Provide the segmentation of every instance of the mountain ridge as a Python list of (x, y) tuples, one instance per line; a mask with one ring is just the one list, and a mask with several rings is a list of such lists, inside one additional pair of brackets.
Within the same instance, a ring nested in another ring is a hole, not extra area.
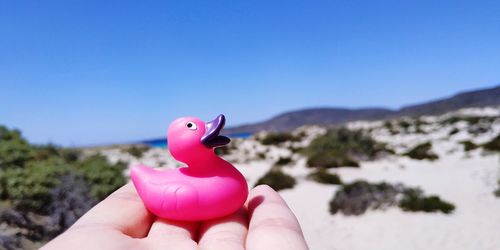
[(306, 108), (297, 110), (288, 111), (274, 116), (269, 119), (259, 122), (241, 125), (224, 129), (224, 133), (241, 133), (245, 132), (252, 133), (260, 131), (288, 131), (304, 125), (338, 125), (357, 120), (376, 120), (396, 118), (406, 116), (437, 115), (464, 108), (494, 106), (500, 105), (500, 84), (493, 87), (475, 90), (459, 92), (451, 96), (412, 105), (407, 105), (397, 109), (375, 108), (370, 107), (353, 109), (337, 107)]

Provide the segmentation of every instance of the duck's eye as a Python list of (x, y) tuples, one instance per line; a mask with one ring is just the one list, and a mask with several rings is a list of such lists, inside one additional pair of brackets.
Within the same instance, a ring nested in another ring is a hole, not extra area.
[(188, 122), (186, 125), (187, 128), (191, 130), (196, 130), (197, 128), (196, 124), (193, 122)]

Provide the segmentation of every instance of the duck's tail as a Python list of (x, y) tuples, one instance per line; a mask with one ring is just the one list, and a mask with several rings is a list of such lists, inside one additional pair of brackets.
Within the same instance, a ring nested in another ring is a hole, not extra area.
[(142, 196), (146, 188), (146, 186), (149, 181), (154, 175), (155, 170), (152, 168), (142, 165), (135, 165), (137, 166), (132, 166), (130, 174), (130, 177), (139, 195)]

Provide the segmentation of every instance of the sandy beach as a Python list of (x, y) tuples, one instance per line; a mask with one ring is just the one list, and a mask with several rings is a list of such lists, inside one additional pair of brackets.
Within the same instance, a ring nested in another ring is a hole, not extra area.
[[(405, 212), (395, 206), (384, 210), (370, 210), (359, 216), (348, 216), (341, 213), (330, 215), (328, 204), (340, 186), (316, 183), (305, 177), (313, 170), (307, 167), (305, 157), (290, 150), (290, 146), (305, 146), (314, 138), (323, 134), (327, 129), (319, 127), (304, 127), (299, 129), (293, 133), (305, 132), (305, 136), (302, 141), (268, 146), (262, 145), (255, 137), (233, 140), (230, 153), (223, 157), (234, 164), (245, 176), (251, 188), (274, 164), (281, 157), (290, 157), (292, 162), (283, 166), (283, 171), (296, 179), (297, 183), (293, 188), (279, 191), (295, 213), (300, 222), (310, 249), (395, 249), (424, 249), (428, 250), (459, 249), (500, 249), (500, 199), (493, 194), (498, 185), (500, 159), (498, 154), (488, 153), (479, 148), (466, 153), (461, 142), (466, 139), (478, 144), (486, 142), (500, 133), (500, 120), (496, 119), (491, 125), (491, 129), (485, 133), (477, 134), (470, 133), (468, 124), (462, 121), (448, 125), (443, 125), (442, 121), (450, 117), (471, 115), (499, 118), (500, 108), (462, 110), (437, 117), (422, 117), (426, 124), (418, 134), (413, 131), (395, 134), (390, 134), (382, 121), (348, 123), (347, 128), (369, 130), (371, 135), (375, 140), (386, 143), (397, 153), (377, 160), (360, 162), (360, 168), (342, 167), (327, 170), (339, 175), (344, 183), (359, 180), (374, 182), (384, 181), (394, 184), (401, 183), (408, 186), (421, 188), (426, 194), (436, 195), (454, 204), (456, 208), (452, 214), (415, 212)], [(140, 163), (155, 167), (177, 167), (182, 165), (172, 158), (166, 149), (158, 148), (151, 148), (139, 159), (131, 156), (118, 149), (106, 149), (101, 152), (111, 161), (127, 161), (132, 165)], [(411, 159), (400, 154), (417, 144), (427, 141), (432, 142), (432, 149), (440, 158), (434, 161)], [(458, 130), (450, 135), (450, 131), (456, 128)]]

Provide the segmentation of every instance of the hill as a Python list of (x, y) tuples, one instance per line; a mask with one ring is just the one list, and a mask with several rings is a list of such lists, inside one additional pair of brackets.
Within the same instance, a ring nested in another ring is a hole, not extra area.
[(314, 108), (291, 111), (281, 114), (264, 121), (225, 129), (225, 133), (231, 133), (254, 132), (265, 130), (274, 131), (284, 131), (291, 130), (304, 125), (334, 125), (359, 120), (376, 120), (394, 118), (405, 116), (437, 115), (464, 108), (477, 107), (496, 106), (500, 105), (500, 85), (494, 87), (485, 89), (470, 91), (459, 93), (453, 96), (420, 104), (405, 106), (397, 110), (393, 110), (381, 108), (366, 108), (358, 109), (336, 108)]

